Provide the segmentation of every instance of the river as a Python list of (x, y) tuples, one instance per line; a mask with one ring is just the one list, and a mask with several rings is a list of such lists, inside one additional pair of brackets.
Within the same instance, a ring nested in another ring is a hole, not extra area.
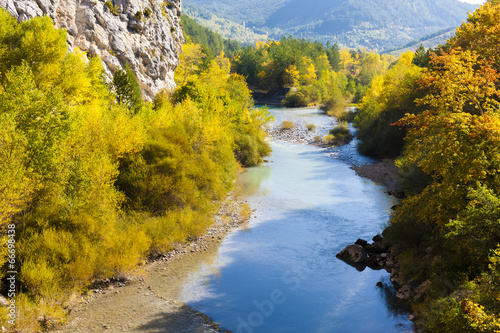
[[(357, 333), (400, 333), (412, 330), (412, 325), (404, 311), (398, 306), (386, 270), (358, 270), (337, 259), (334, 255), (358, 238), (370, 239), (383, 230), (396, 199), (387, 195), (382, 187), (357, 176), (350, 165), (370, 162), (356, 152), (355, 142), (337, 149), (325, 149), (310, 145), (275, 140), (272, 144), (273, 153), (268, 162), (261, 166), (247, 169), (239, 178), (240, 200), (245, 200), (253, 211), (252, 220), (223, 237), (206, 236), (214, 240), (201, 252), (192, 244), (166, 262), (159, 260), (140, 268), (137, 276), (121, 287), (114, 286), (92, 292), (91, 301), (82, 297), (83, 302), (72, 311), (67, 324), (55, 331), (64, 333), (87, 332), (134, 332), (213, 333), (218, 332), (210, 320), (217, 323), (221, 330), (236, 333)], [(323, 135), (334, 126), (334, 120), (314, 109), (275, 109), (271, 110), (275, 117), (274, 127), (279, 127), (283, 120), (292, 120), (300, 130), (307, 124), (315, 124), (318, 131), (308, 136)], [(376, 286), (378, 282), (384, 283), (382, 288)]]
[[(355, 153), (354, 144), (334, 151), (308, 145), (274, 141), (271, 161), (261, 166), (246, 170), (239, 178), (242, 194), (254, 211), (251, 222), (244, 228), (232, 232), (224, 239), (213, 261), (201, 265), (189, 274), (182, 283), (180, 301), (205, 314), (220, 324), (220, 328), (240, 333), (265, 332), (361, 332), (382, 333), (411, 331), (411, 322), (406, 318), (408, 314), (398, 308), (390, 286), (389, 275), (385, 270), (377, 271), (366, 269), (361, 272), (335, 258), (335, 254), (360, 237), (369, 240), (382, 230), (389, 217), (390, 207), (396, 203), (394, 198), (384, 193), (384, 188), (358, 176), (349, 168), (352, 163), (367, 161)], [(309, 123), (316, 124), (318, 131), (323, 133), (333, 126), (334, 120), (313, 109), (272, 109), (277, 126), (284, 120), (291, 120), (299, 126)], [(376, 286), (378, 281), (385, 283), (383, 289)]]

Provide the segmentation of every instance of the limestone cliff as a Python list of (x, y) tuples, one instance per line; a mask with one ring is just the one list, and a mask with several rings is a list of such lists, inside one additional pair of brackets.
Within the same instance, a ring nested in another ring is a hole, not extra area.
[(158, 92), (163, 89), (171, 89), (175, 87), (173, 76), (179, 60), (178, 56), (182, 49), (183, 38), (180, 20), (181, 12), (181, 0), (116, 0), (112, 1), (96, 0), (0, 0), (0, 7), (4, 8), (20, 21), (26, 20), (36, 16), (49, 15), (57, 27), (67, 29), (69, 49), (78, 48), (85, 51), (91, 56), (101, 56), (108, 80), (116, 69), (128, 63), (135, 72), (145, 99), (150, 99)]

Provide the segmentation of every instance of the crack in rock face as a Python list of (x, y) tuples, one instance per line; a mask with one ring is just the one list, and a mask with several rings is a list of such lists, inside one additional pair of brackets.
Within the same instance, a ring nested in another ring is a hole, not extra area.
[(128, 63), (136, 75), (145, 100), (152, 100), (157, 93), (164, 89), (169, 90), (175, 89), (174, 72), (179, 62), (179, 55), (182, 51), (183, 37), (180, 21), (181, 11), (181, 0), (162, 1), (158, 0), (116, 0), (112, 1), (96, 0), (0, 0), (0, 7), (4, 8), (19, 21), (24, 21), (34, 17), (46, 15), (52, 18), (56, 27), (65, 29), (68, 33), (68, 50), (72, 51), (77, 48), (84, 51), (91, 57), (97, 56), (102, 58), (106, 79), (110, 81), (116, 68), (123, 68)]

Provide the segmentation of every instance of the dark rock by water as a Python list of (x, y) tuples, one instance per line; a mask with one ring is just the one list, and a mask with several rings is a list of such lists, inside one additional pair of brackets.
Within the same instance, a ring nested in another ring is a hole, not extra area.
[(386, 246), (381, 243), (374, 243), (372, 244), (368, 244), (365, 248), (366, 251), (370, 254), (379, 254), (383, 253), (387, 251), (387, 246)]
[(337, 254), (336, 257), (340, 259), (349, 263), (362, 263), (366, 261), (368, 257), (368, 255), (364, 248), (361, 245), (355, 244), (351, 245), (349, 245)]
[(367, 241), (362, 239), (358, 239), (355, 243), (355, 244), (360, 245), (364, 248), (368, 245), (368, 242)]

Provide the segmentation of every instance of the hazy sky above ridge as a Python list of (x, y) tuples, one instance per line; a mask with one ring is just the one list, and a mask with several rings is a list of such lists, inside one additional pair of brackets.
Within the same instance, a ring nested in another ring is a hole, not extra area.
[(461, 0), (459, 1), (475, 4), (482, 4), (487, 1), (484, 0)]

